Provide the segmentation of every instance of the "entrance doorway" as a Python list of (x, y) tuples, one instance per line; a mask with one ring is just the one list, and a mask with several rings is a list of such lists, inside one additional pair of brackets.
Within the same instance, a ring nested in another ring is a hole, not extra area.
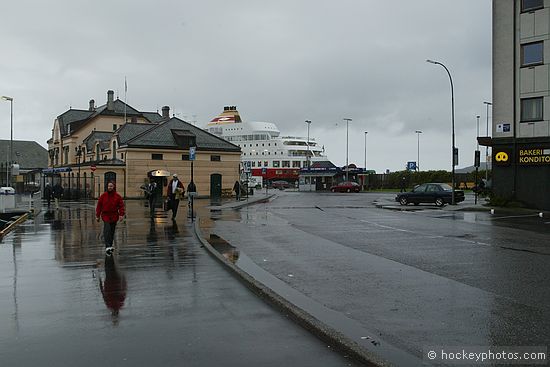
[(222, 189), (222, 175), (220, 174), (214, 173), (216, 174), (211, 174), (210, 179), (210, 195), (211, 199), (221, 199)]

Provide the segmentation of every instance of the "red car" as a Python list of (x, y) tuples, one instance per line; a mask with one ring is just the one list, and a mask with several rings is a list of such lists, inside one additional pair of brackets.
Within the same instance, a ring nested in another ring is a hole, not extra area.
[(359, 184), (355, 182), (342, 182), (330, 188), (331, 192), (358, 192), (362, 189), (361, 188)]

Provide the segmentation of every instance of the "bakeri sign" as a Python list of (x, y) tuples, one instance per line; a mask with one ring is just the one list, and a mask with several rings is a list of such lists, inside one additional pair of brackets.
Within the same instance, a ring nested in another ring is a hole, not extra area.
[(518, 164), (523, 165), (550, 165), (550, 148), (546, 147), (540, 147), (536, 148), (520, 148), (518, 151)]

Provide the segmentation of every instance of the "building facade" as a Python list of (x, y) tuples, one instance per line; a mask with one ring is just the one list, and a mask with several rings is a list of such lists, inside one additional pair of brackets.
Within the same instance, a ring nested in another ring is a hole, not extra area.
[[(48, 141), (49, 173), (53, 175), (52, 180), (60, 179), (67, 192), (72, 194), (76, 189), (78, 197), (86, 196), (95, 198), (104, 191), (109, 180), (115, 182), (119, 193), (127, 198), (136, 198), (143, 197), (143, 192), (140, 187), (151, 180), (157, 180), (163, 187), (164, 191), (171, 175), (176, 173), (184, 184), (190, 182), (192, 173), (199, 195), (218, 196), (222, 190), (230, 190), (239, 176), (240, 160), (240, 148), (184, 121), (169, 115), (170, 110), (168, 106), (162, 107), (162, 115), (156, 112), (140, 112), (118, 99), (115, 100), (113, 91), (108, 91), (106, 104), (96, 108), (94, 100), (90, 100), (88, 110), (69, 109), (55, 119), (51, 137)], [(194, 161), (190, 160), (192, 154), (190, 147), (196, 147)]]
[(480, 138), (480, 143), (492, 146), (493, 178), (493, 191), (496, 196), (510, 200), (520, 201), (534, 208), (550, 210), (550, 100), (550, 0), (493, 0), (493, 111), (492, 139)]

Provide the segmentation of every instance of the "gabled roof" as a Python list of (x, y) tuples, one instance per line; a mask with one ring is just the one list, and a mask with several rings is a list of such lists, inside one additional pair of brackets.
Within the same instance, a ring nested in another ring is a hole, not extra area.
[(60, 115), (57, 118), (60, 124), (60, 129), (63, 136), (70, 134), (71, 131), (75, 131), (92, 119), (99, 115), (114, 116), (123, 116), (126, 114), (127, 117), (142, 117), (152, 123), (157, 123), (163, 120), (161, 115), (155, 112), (140, 112), (124, 102), (117, 98), (117, 99), (113, 101), (113, 110), (107, 110), (107, 104), (96, 107), (93, 111), (85, 110), (71, 109)]
[(117, 131), (118, 139), (118, 145), (124, 145), (130, 140), (157, 125), (141, 123), (126, 123), (120, 127)]
[(114, 132), (98, 131), (94, 131), (82, 141), (86, 144), (86, 149), (88, 152), (92, 151), (95, 147), (96, 143), (99, 142), (101, 147), (99, 148), (104, 149), (109, 147), (109, 142)]
[(191, 124), (174, 117), (173, 118), (154, 126), (148, 130), (127, 141), (126, 145), (129, 147), (159, 147), (171, 149), (179, 149), (178, 145), (174, 139), (173, 130), (186, 130), (195, 135), (196, 139), (197, 150), (216, 150), (240, 152), (240, 147), (230, 143)]
[[(47, 168), (48, 164), (48, 150), (34, 141), (27, 141), (13, 140), (13, 151), (14, 149), (13, 157), (14, 161), (19, 164), (21, 169)], [(0, 140), (0, 157), (8, 157), (9, 155), (10, 140)]]

